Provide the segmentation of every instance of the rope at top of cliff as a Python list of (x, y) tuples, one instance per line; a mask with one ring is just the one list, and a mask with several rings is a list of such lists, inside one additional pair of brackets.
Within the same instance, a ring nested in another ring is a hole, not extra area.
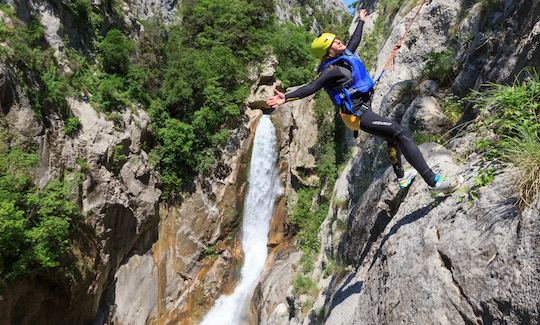
[(396, 43), (393, 48), (393, 49), (383, 67), (382, 70), (379, 75), (375, 80), (375, 84), (376, 82), (377, 84), (382, 77), (387, 68), (391, 65), (393, 65), (394, 59), (399, 49), (406, 38), (413, 24), (418, 16), (420, 11), (424, 5), (428, 0), (423, 0), (421, 4), (418, 8), (415, 14), (412, 19), (407, 26), (404, 32), (400, 38)]

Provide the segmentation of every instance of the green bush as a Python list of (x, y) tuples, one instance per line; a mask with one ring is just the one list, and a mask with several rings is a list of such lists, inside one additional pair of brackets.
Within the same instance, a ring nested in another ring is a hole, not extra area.
[(97, 43), (97, 47), (99, 54), (99, 58), (102, 63), (104, 71), (108, 73), (124, 75), (128, 72), (131, 54), (135, 51), (135, 44), (125, 36), (117, 29), (110, 29), (107, 33), (103, 40)]
[(165, 120), (164, 127), (159, 128), (156, 132), (161, 142), (151, 151), (150, 158), (153, 164), (157, 166), (161, 173), (161, 179), (166, 191), (178, 190), (185, 182), (194, 168), (196, 163), (194, 158), (193, 145), (195, 141), (195, 135), (192, 126), (179, 120), (170, 118)]
[(448, 122), (449, 127), (456, 125), (463, 113), (463, 101), (455, 96), (447, 97), (443, 100), (442, 110)]
[(511, 162), (520, 169), (520, 175), (517, 181), (516, 186), (520, 200), (519, 203), (523, 205), (531, 205), (534, 199), (538, 199), (540, 194), (540, 131), (532, 132), (524, 128), (512, 136), (505, 137), (503, 141), (504, 145), (504, 149), (502, 155), (507, 161)]
[(108, 112), (116, 110), (120, 110), (126, 107), (129, 103), (129, 99), (127, 95), (124, 90), (124, 80), (122, 77), (112, 74), (104, 74), (100, 80), (95, 94), (92, 99), (98, 106), (98, 108)]
[(15, 15), (15, 11), (13, 7), (7, 4), (0, 4), (0, 11), (4, 12), (4, 13), (10, 17), (14, 17)]
[(60, 265), (60, 260), (65, 252), (67, 246), (71, 220), (79, 216), (79, 207), (70, 200), (72, 184), (56, 180), (50, 181), (43, 190), (38, 190), (32, 183), (28, 175), (37, 161), (37, 155), (23, 152), (19, 149), (12, 149), (0, 155), (0, 276), (5, 279), (12, 279), (37, 270), (56, 267)]
[(435, 80), (444, 85), (448, 83), (453, 77), (455, 73), (456, 67), (456, 63), (454, 50), (447, 49), (441, 52), (432, 52), (427, 55), (426, 60), (426, 64), (424, 70), (422, 74), (423, 78)]
[(296, 237), (299, 246), (304, 253), (315, 253), (319, 251), (320, 247), (320, 243), (318, 237), (319, 228), (325, 218), (328, 211), (328, 203), (325, 202), (320, 204), (314, 203), (313, 199), (318, 189), (301, 188), (298, 192), (298, 198), (290, 218), (291, 222), (298, 230)]
[(89, 17), (91, 10), (91, 4), (89, 0), (70, 0), (67, 4), (69, 9), (73, 11), (78, 18), (84, 21), (86, 21)]
[(87, 173), (90, 169), (90, 167), (88, 163), (85, 159), (78, 157), (77, 159), (76, 157), (76, 162), (79, 166), (81, 170), (82, 173)]
[(318, 293), (318, 290), (316, 285), (310, 277), (300, 274), (298, 274), (295, 278), (293, 282), (293, 293), (295, 296), (299, 296), (303, 294), (307, 294), (316, 297)]
[(122, 145), (116, 145), (112, 148), (111, 163), (111, 167), (112, 171), (116, 174), (119, 173), (122, 167), (128, 160), (128, 155), (125, 153), (129, 150)]
[(81, 125), (79, 118), (75, 117), (70, 117), (66, 119), (64, 123), (64, 134), (68, 135), (72, 135), (80, 129)]
[(224, 46), (230, 48), (240, 60), (244, 62), (263, 58), (265, 53), (261, 49), (266, 43), (268, 29), (271, 25), (271, 12), (273, 8), (272, 3), (267, 1), (225, 0), (220, 1), (206, 0), (201, 0), (193, 3), (186, 3), (183, 8), (183, 15), (184, 19), (183, 26), (186, 32), (184, 36), (187, 44), (193, 44), (195, 48), (204, 49)]
[(310, 44), (314, 36), (308, 32), (303, 28), (290, 24), (286, 24), (278, 27), (273, 36), (272, 42), (273, 50), (277, 57), (279, 64), (276, 70), (276, 77), (281, 80), (286, 88), (292, 86), (303, 84), (311, 80), (314, 76), (313, 68), (316, 64), (310, 53)]
[(20, 79), (22, 88), (26, 93), (34, 110), (41, 117), (44, 107), (58, 112), (65, 116), (67, 109), (67, 105), (65, 97), (70, 94), (70, 89), (67, 81), (58, 70), (58, 64), (56, 59), (52, 50), (45, 48), (44, 29), (36, 18), (31, 17), (29, 21), (26, 25), (21, 21), (14, 17), (13, 20), (14, 27), (3, 26), (0, 30), (0, 39), (7, 44), (7, 48), (2, 47), (2, 56), (4, 60), (25, 73), (20, 75)]

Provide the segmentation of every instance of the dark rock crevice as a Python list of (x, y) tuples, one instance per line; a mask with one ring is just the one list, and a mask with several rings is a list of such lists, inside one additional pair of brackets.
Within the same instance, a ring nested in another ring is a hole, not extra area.
[(449, 271), (451, 275), (453, 283), (458, 290), (461, 296), (468, 304), (471, 308), (477, 318), (476, 321), (471, 319), (462, 311), (457, 310), (461, 316), (466, 320), (466, 324), (478, 324), (482, 322), (477, 321), (482, 318), (482, 312), (477, 309), (473, 303), (455, 277), (453, 269), (452, 262), (449, 256), (445, 254), (438, 250), (439, 256), (443, 264), (443, 267)]

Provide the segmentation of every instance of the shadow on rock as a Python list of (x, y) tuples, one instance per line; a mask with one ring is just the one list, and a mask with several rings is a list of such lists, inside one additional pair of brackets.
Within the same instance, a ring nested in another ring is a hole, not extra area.
[(380, 244), (374, 256), (369, 269), (370, 270), (382, 254), (382, 248), (388, 239), (396, 233), (401, 227), (405, 225), (410, 224), (424, 217), (442, 202), (447, 198), (445, 198), (438, 200), (434, 201), (427, 205), (409, 214), (401, 219), (390, 229), (389, 233), (385, 235)]
[(349, 297), (355, 294), (360, 293), (363, 287), (363, 281), (359, 280), (350, 285), (349, 285), (354, 278), (357, 273), (350, 273), (347, 278), (343, 284), (335, 293), (330, 306), (330, 311), (334, 309), (338, 305), (339, 305)]

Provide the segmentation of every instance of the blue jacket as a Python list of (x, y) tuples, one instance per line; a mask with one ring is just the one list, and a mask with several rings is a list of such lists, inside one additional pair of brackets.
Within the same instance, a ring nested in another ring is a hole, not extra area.
[(339, 108), (343, 107), (347, 113), (356, 115), (352, 108), (351, 95), (357, 92), (366, 93), (373, 87), (374, 82), (366, 70), (361, 60), (349, 50), (346, 50), (344, 54), (338, 57), (325, 61), (319, 66), (318, 71), (321, 72), (329, 66), (341, 60), (345, 60), (350, 66), (352, 70), (352, 80), (343, 84), (341, 90), (330, 87), (324, 87), (334, 104)]

